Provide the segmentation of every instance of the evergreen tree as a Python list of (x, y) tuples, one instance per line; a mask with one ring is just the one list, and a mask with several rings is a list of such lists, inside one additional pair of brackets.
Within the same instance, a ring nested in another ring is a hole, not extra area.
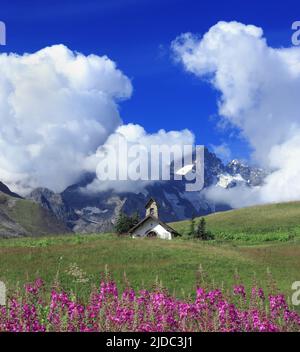
[(189, 225), (188, 234), (189, 237), (194, 237), (195, 235), (195, 218), (193, 217), (190, 221)]
[(202, 240), (208, 240), (213, 238), (212, 234), (208, 231), (207, 232), (206, 226), (206, 222), (204, 218), (201, 218), (197, 226), (197, 229), (195, 234), (195, 238)]
[(204, 218), (201, 218), (197, 226), (196, 236), (195, 237), (199, 239), (204, 240), (206, 239), (206, 223)]
[(139, 222), (139, 216), (137, 212), (130, 216), (127, 215), (122, 212), (121, 211), (116, 221), (115, 227), (115, 231), (119, 234), (125, 234), (134, 226)]
[(115, 224), (115, 230), (118, 234), (122, 234), (122, 233), (126, 232), (126, 215), (122, 212), (121, 212), (118, 217)]
[(140, 218), (138, 212), (135, 212), (131, 217), (131, 219), (132, 227), (136, 225), (140, 222)]

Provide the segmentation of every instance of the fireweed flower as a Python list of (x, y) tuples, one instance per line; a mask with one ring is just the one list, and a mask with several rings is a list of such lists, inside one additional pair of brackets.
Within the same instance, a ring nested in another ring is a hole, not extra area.
[[(253, 287), (248, 302), (243, 284), (233, 287), (232, 295), (228, 294), (225, 298), (220, 288), (206, 292), (201, 287), (197, 287), (195, 300), (179, 300), (172, 296), (165, 290), (157, 288), (153, 291), (143, 290), (136, 292), (128, 285), (123, 292), (119, 294), (116, 283), (111, 280), (102, 280), (98, 288), (93, 290), (88, 301), (84, 305), (75, 295), (56, 288), (47, 294), (42, 280), (38, 279), (33, 283), (25, 285), (24, 292), (20, 292), (14, 297), (9, 298), (6, 307), (0, 307), (0, 331), (10, 331), (15, 332), (28, 331), (81, 331), (85, 332), (100, 331), (128, 331), (169, 332), (202, 331), (256, 331), (260, 332), (291, 331), (300, 331), (300, 318), (299, 314), (289, 309), (284, 296), (280, 295), (269, 295), (269, 299), (265, 301), (265, 294), (261, 288)], [(242, 298), (237, 301), (236, 296)]]
[(235, 287), (234, 285), (234, 289), (233, 291), (235, 295), (239, 295), (244, 298), (246, 297), (246, 294), (245, 289), (243, 285), (236, 285)]
[(287, 306), (285, 298), (282, 294), (278, 294), (280, 295), (269, 295), (269, 300), (271, 313), (272, 317), (275, 317), (280, 316), (281, 312), (287, 309)]
[(135, 291), (131, 288), (126, 288), (122, 295), (122, 299), (125, 301), (133, 302), (135, 299)]
[(221, 290), (217, 289), (212, 291), (211, 291), (207, 294), (207, 298), (209, 301), (210, 305), (215, 305), (218, 301), (222, 300), (222, 294)]
[(260, 288), (259, 287), (258, 292), (257, 294), (260, 299), (264, 301), (265, 300), (265, 296), (264, 292), (262, 288)]

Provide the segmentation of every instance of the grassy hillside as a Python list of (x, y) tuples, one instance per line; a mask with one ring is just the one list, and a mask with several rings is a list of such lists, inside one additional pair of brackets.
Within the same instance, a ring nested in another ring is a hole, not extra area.
[[(141, 239), (121, 238), (114, 235), (100, 235), (78, 235), (38, 239), (28, 238), (0, 240), (0, 280), (5, 281), (10, 289), (41, 276), (50, 287), (57, 277), (65, 289), (75, 291), (87, 299), (87, 293), (92, 285), (97, 285), (99, 278), (99, 273), (104, 271), (106, 265), (120, 286), (124, 286), (124, 271), (129, 282), (136, 288), (150, 288), (158, 278), (169, 291), (180, 297), (189, 295), (194, 292), (198, 269), (201, 264), (207, 276), (206, 281), (216, 286), (232, 287), (236, 270), (244, 283), (249, 288), (255, 276), (258, 282), (265, 288), (268, 284), (268, 267), (277, 283), (280, 290), (291, 296), (291, 284), (299, 279), (300, 255), (300, 241), (274, 244), (263, 244), (256, 246), (246, 246), (228, 245), (178, 239), (171, 241), (155, 239)], [(85, 273), (78, 275), (78, 269), (73, 269), (75, 265)]]
[[(223, 240), (238, 240), (255, 242), (272, 241), (286, 241), (295, 238), (300, 237), (300, 202), (290, 202), (288, 203), (283, 203), (257, 206), (217, 213), (209, 215), (205, 217), (208, 229), (215, 235), (216, 239)], [(189, 221), (183, 221), (170, 224), (171, 226), (183, 235), (187, 234), (189, 227)]]
[[(300, 253), (300, 237), (299, 233), (300, 213), (300, 203), (289, 203), (254, 207), (206, 216), (208, 227), (216, 236), (217, 240), (204, 242), (180, 238), (170, 241), (155, 239), (133, 239), (110, 234), (76, 235), (36, 238), (0, 239), (0, 280), (5, 282), (10, 289), (39, 277), (43, 277), (49, 288), (58, 277), (64, 289), (75, 291), (87, 300), (91, 285), (98, 285), (99, 273), (104, 271), (107, 266), (120, 287), (124, 285), (124, 273), (134, 288), (151, 287), (157, 279), (173, 293), (180, 297), (189, 295), (194, 292), (198, 269), (202, 265), (208, 283), (217, 287), (223, 286), (228, 289), (234, 281), (235, 272), (238, 271), (240, 277), (249, 289), (255, 278), (263, 288), (270, 284), (268, 271), (270, 271), (280, 290), (290, 298), (293, 292), (290, 287), (294, 281), (299, 281)], [(39, 209), (34, 222), (27, 222), (36, 211), (34, 204), (29, 205), (22, 200), (9, 211), (25, 227), (48, 226)], [(189, 222), (180, 222), (171, 225), (184, 234), (188, 227)]]
[(27, 236), (29, 235), (34, 236), (54, 234), (60, 234), (68, 232), (69, 230), (49, 212), (41, 207), (41, 206), (29, 200), (16, 198), (0, 192), (0, 237), (10, 237)]

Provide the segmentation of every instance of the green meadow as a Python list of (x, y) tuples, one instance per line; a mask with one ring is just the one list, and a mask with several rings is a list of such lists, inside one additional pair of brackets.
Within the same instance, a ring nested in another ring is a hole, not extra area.
[[(212, 214), (205, 217), (207, 225), (207, 229), (213, 233), (216, 241), (225, 242), (231, 241), (240, 244), (244, 243), (247, 244), (251, 243), (256, 244), (276, 241), (281, 242), (295, 240), (300, 237), (300, 202), (291, 202), (287, 203), (282, 203), (251, 207), (234, 210)], [(172, 223), (171, 226), (183, 235), (187, 235), (189, 228), (189, 221), (182, 221), (180, 222)], [(197, 218), (196, 223), (200, 220)]]
[(189, 224), (188, 220), (171, 225), (184, 235), (171, 241), (155, 239), (133, 239), (112, 234), (70, 235), (36, 238), (0, 239), (0, 280), (7, 284), (9, 292), (38, 277), (43, 278), (49, 287), (59, 281), (64, 289), (73, 291), (86, 300), (91, 285), (97, 285), (101, 275), (108, 271), (121, 288), (128, 282), (136, 289), (150, 288), (154, 285), (161, 285), (177, 296), (184, 297), (193, 295), (197, 282), (212, 287), (224, 286), (229, 289), (238, 276), (248, 289), (255, 281), (265, 288), (275, 280), (278, 289), (290, 297), (292, 293), (291, 286), (294, 281), (300, 281), (300, 202), (248, 208), (206, 216), (207, 227), (216, 237), (211, 241), (200, 241), (188, 239), (187, 232)]

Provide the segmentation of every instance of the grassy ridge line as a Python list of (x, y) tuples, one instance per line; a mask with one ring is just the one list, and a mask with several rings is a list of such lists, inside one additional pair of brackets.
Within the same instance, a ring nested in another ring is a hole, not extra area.
[[(212, 231), (218, 240), (234, 240), (252, 242), (277, 241), (287, 241), (300, 236), (300, 202), (289, 202), (290, 203), (267, 204), (269, 205), (256, 206), (234, 210), (212, 214), (205, 217), (208, 230)], [(181, 234), (186, 235), (189, 229), (189, 221), (173, 222), (171, 226)]]

